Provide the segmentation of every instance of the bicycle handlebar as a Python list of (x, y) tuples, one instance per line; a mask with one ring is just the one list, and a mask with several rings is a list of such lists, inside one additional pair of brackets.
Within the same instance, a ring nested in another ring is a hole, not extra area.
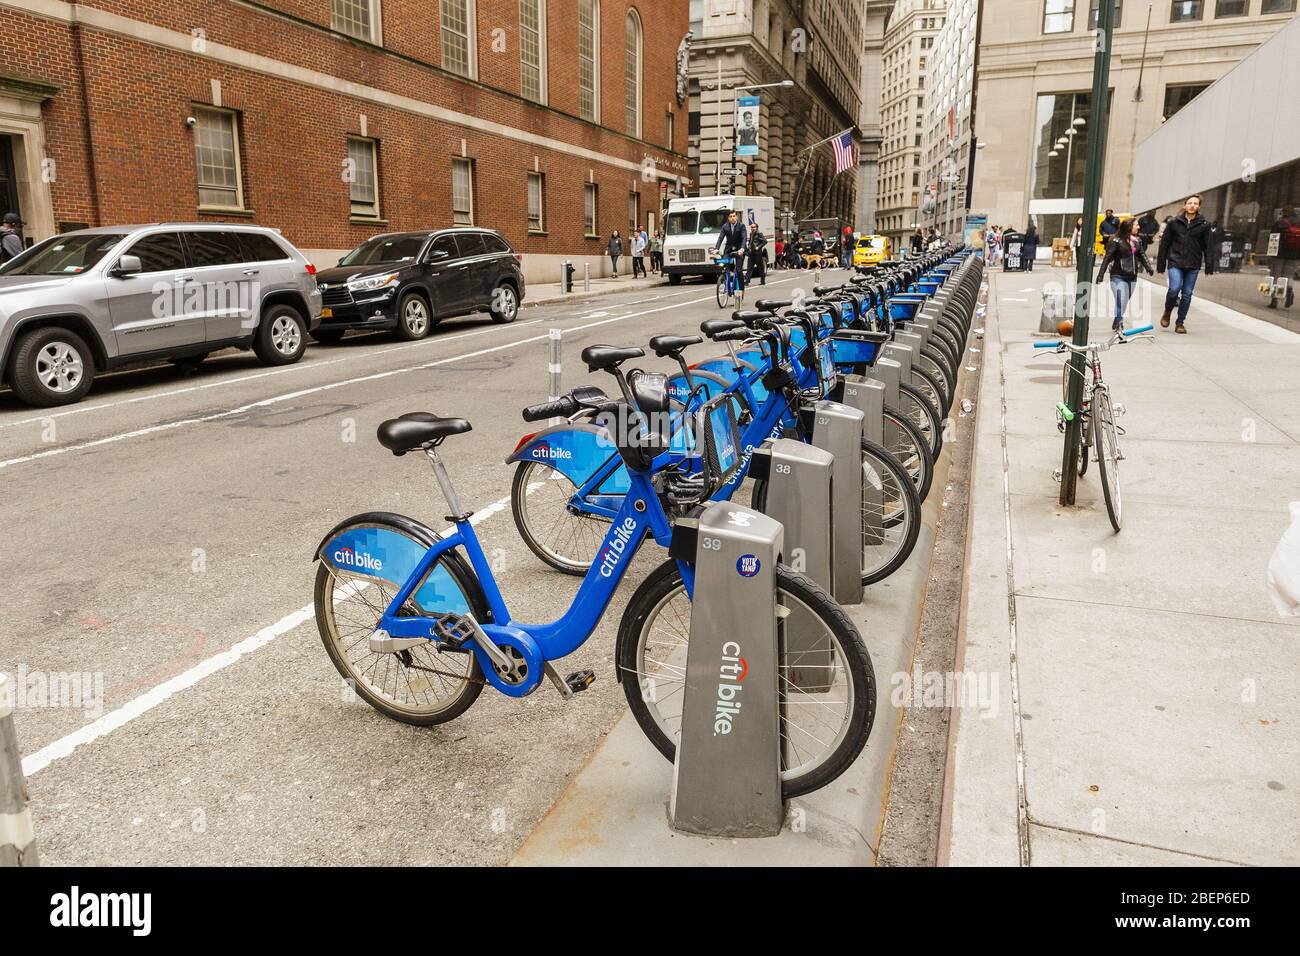
[(565, 395), (556, 400), (525, 407), (522, 412), (522, 416), (525, 421), (533, 422), (555, 417), (568, 417), (576, 413), (580, 408), (578, 402), (570, 395)]

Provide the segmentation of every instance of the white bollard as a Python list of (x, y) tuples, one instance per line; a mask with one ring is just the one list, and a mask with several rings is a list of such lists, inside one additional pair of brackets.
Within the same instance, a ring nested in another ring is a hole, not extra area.
[(584, 274), (583, 283), (583, 288), (584, 292), (589, 292), (591, 287), (590, 284), (590, 263), (584, 263), (583, 270)]
[[(549, 401), (556, 401), (561, 396), (561, 356), (562, 330), (557, 328), (551, 328), (548, 333), (549, 360), (548, 369), (548, 385)], [(552, 419), (552, 424), (559, 424), (560, 418)]]
[(10, 866), (31, 867), (39, 865), (35, 835), (27, 802), (27, 794), (12, 716), (13, 708), (13, 691), (11, 682), (7, 675), (0, 673), (0, 867)]

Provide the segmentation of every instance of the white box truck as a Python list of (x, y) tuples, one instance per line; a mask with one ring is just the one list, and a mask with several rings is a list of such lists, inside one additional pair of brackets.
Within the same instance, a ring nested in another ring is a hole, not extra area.
[(774, 260), (775, 226), (774, 201), (773, 197), (720, 195), (716, 196), (671, 199), (665, 217), (664, 272), (673, 286), (679, 284), (683, 276), (698, 276), (715, 277), (720, 271), (709, 256), (717, 242), (718, 232), (732, 210), (737, 211), (747, 230), (755, 221), (767, 239), (769, 264)]

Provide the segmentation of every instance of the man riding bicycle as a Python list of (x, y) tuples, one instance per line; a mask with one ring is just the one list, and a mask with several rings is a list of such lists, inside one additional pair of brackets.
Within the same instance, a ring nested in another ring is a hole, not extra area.
[(743, 266), (748, 237), (745, 227), (739, 220), (738, 211), (732, 210), (728, 215), (727, 221), (720, 229), (715, 247), (715, 255), (721, 249), (721, 257), (729, 257), (733, 260), (730, 269), (734, 272), (737, 291), (743, 293), (745, 286), (745, 271)]

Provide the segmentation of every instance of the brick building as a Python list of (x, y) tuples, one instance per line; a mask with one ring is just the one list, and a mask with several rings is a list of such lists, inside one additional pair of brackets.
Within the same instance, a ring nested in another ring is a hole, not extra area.
[(553, 279), (559, 258), (588, 259), (599, 268), (610, 230), (657, 224), (662, 201), (686, 185), (686, 107), (677, 100), (676, 53), (689, 24), (686, 0), (120, 0), (0, 0), (0, 201), (24, 215), (28, 240), (87, 224), (198, 220), (252, 222), (277, 228), (322, 265), (377, 232), (469, 222), (501, 229), (524, 257), (532, 278)]

